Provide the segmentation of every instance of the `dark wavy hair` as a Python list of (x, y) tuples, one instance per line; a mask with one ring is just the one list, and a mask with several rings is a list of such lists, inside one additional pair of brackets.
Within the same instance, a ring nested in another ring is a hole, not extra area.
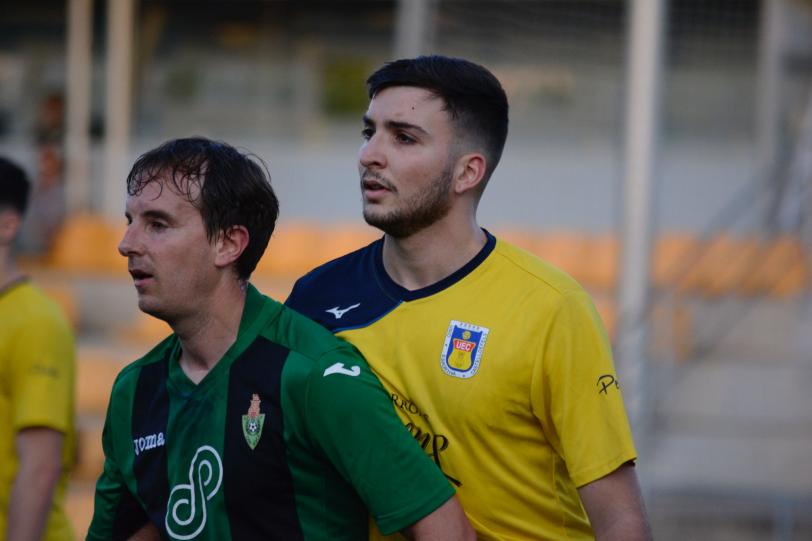
[(31, 187), (26, 173), (18, 166), (9, 160), (4, 158), (0, 157), (0, 209), (7, 208), (12, 208), (21, 215), (25, 214), (28, 204)]
[(442, 99), (455, 127), (456, 136), (468, 141), (482, 151), (486, 158), (486, 172), (481, 185), (483, 189), (500, 160), (508, 132), (508, 103), (506, 95), (498, 79), (486, 68), (464, 59), (434, 55), (391, 61), (372, 74), (366, 81), (370, 100), (383, 89), (395, 86), (409, 86), (423, 88)]
[(184, 196), (200, 211), (210, 241), (237, 225), (245, 227), (249, 234), (248, 245), (235, 263), (239, 279), (247, 280), (263, 254), (274, 230), (279, 211), (279, 203), (270, 183), (270, 177), (263, 161), (255, 155), (243, 153), (223, 142), (210, 140), (202, 137), (193, 137), (167, 141), (160, 146), (141, 155), (136, 161), (127, 178), (127, 194), (138, 195), (149, 183), (158, 182), (164, 186), (171, 182), (171, 187)]

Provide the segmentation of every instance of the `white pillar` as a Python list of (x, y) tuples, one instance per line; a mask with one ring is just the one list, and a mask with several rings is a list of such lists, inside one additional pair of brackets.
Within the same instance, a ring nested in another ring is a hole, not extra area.
[(129, 169), (128, 156), (130, 137), (133, 34), (134, 0), (108, 0), (105, 120), (105, 142), (104, 213), (113, 218), (120, 218), (123, 213), (123, 204), (125, 193), (124, 180)]
[(665, 0), (633, 0), (631, 4), (628, 45), (628, 86), (626, 108), (624, 206), (621, 277), (619, 301), (621, 319), (617, 345), (618, 372), (632, 423), (640, 438), (648, 405), (645, 393), (646, 306), (649, 289), (649, 262), (651, 235), (651, 203), (659, 137), (660, 87), (662, 75), (662, 52), (664, 37)]
[(780, 89), (782, 42), (784, 23), (785, 0), (761, 0), (761, 11), (758, 66), (758, 100), (756, 110), (756, 124), (758, 164), (766, 172), (774, 164), (779, 146), (778, 138), (780, 117)]
[(93, 0), (68, 0), (66, 100), (66, 204), (68, 213), (89, 209), (90, 205), (90, 170), (89, 166), (90, 144), (89, 136), (91, 93), (92, 43), (92, 14)]
[(397, 6), (394, 52), (394, 59), (411, 58), (421, 54), (430, 53), (433, 47), (433, 25), (432, 0), (399, 0)]

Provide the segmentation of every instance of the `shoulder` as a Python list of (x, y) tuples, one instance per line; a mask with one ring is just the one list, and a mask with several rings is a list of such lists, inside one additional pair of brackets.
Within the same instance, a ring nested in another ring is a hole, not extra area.
[(111, 404), (114, 399), (132, 398), (142, 369), (146, 366), (150, 366), (159, 363), (166, 363), (170, 352), (177, 340), (176, 336), (173, 334), (163, 340), (143, 356), (139, 358), (122, 368), (115, 380), (113, 386)]
[(375, 404), (381, 402), (388, 405), (383, 389), (364, 358), (354, 346), (336, 337), (324, 327), (289, 308), (285, 308), (278, 320), (278, 329), (282, 332), (273, 337), (266, 337), (288, 349), (282, 374), (282, 392), (290, 401), (291, 411), (297, 411), (310, 430), (321, 431), (326, 424), (345, 421), (345, 416), (357, 411), (365, 411), (369, 416)]
[(492, 258), (495, 271), (506, 275), (504, 279), (510, 280), (512, 284), (524, 288), (528, 294), (535, 293), (545, 295), (558, 302), (564, 302), (569, 299), (578, 299), (588, 295), (582, 286), (573, 278), (564, 271), (533, 254), (502, 240), (498, 240)]
[(21, 327), (35, 327), (40, 335), (49, 334), (49, 340), (57, 339), (62, 336), (67, 339), (71, 337), (70, 327), (57, 303), (49, 297), (38, 287), (27, 281), (6, 293), (9, 297), (9, 306), (13, 307), (13, 313), (7, 314), (12, 321), (16, 320)]
[(301, 305), (306, 305), (308, 301), (320, 293), (327, 292), (338, 285), (344, 286), (348, 283), (360, 285), (366, 278), (369, 267), (373, 262), (376, 245), (381, 241), (375, 241), (367, 246), (321, 265), (298, 279), (286, 304), (291, 305), (295, 303), (294, 309)]
[(289, 350), (289, 355), (296, 359), (300, 363), (304, 363), (309, 371), (321, 372), (327, 368), (339, 358), (346, 359), (363, 359), (353, 346), (338, 338), (326, 328), (318, 323), (290, 308), (285, 306), (280, 313), (274, 330), (270, 333), (263, 333), (268, 338)]
[(291, 308), (335, 332), (346, 329), (364, 326), (393, 308), (399, 301), (386, 296), (380, 285), (377, 267), (377, 259), (381, 241), (378, 240), (363, 248), (327, 263), (315, 269), (298, 280), (285, 304)]

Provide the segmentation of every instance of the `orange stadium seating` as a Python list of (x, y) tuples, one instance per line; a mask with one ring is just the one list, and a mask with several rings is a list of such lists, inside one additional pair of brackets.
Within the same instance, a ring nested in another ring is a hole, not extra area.
[(47, 260), (48, 264), (63, 271), (91, 274), (101, 274), (125, 275), (127, 267), (126, 259), (118, 254), (117, 247), (124, 233), (124, 224), (117, 225), (98, 215), (82, 213), (70, 216), (57, 234)]

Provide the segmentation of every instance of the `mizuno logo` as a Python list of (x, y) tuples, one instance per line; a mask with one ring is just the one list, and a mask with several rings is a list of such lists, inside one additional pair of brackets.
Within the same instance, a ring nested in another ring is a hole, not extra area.
[(347, 369), (344, 364), (339, 362), (332, 365), (326, 369), (323, 374), (325, 377), (332, 374), (341, 374), (356, 377), (360, 375), (361, 371), (360, 366), (352, 366), (351, 368)]
[(325, 310), (325, 311), (334, 315), (336, 319), (341, 319), (344, 314), (360, 306), (360, 302), (342, 309), (338, 306)]

